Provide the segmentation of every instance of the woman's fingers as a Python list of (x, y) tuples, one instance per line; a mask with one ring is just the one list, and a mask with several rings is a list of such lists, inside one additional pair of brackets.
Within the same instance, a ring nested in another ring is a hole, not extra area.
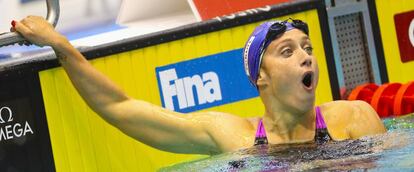
[[(41, 39), (41, 37), (40, 39), (36, 33), (39, 31), (36, 31), (35, 27), (37, 27), (34, 18), (26, 18), (19, 22), (15, 22), (15, 26), (14, 29), (22, 35), (28, 40), (20, 43), (18, 44), (20, 45), (24, 45), (28, 46), (32, 44), (31, 42), (41, 47), (45, 45), (44, 44)], [(38, 28), (37, 30), (39, 30)]]
[(13, 22), (15, 27), (11, 29), (11, 30), (19, 32), (28, 42), (22, 42), (23, 44), (28, 45), (31, 43), (40, 46), (48, 45), (53, 46), (54, 42), (58, 42), (58, 39), (62, 39), (65, 37), (62, 37), (59, 33), (54, 30), (53, 26), (49, 23), (43, 18), (39, 16), (29, 16), (18, 22)]
[(25, 37), (29, 39), (33, 36), (33, 32), (26, 26), (22, 23), (20, 22), (16, 22), (15, 25), (14, 29), (18, 32), (22, 34)]

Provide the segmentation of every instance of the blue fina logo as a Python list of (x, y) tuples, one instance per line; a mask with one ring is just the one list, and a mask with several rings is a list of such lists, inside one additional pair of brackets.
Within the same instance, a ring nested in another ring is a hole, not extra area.
[(160, 92), (162, 105), (168, 109), (186, 113), (211, 107), (238, 101), (254, 97), (258, 95), (256, 90), (249, 82), (244, 72), (242, 55), (242, 49), (239, 49), (231, 51), (212, 55), (155, 68)]
[(169, 109), (174, 110), (173, 99), (172, 101), (173, 96), (177, 96), (178, 101), (179, 109), (182, 109), (195, 106), (195, 100), (193, 90), (194, 87), (197, 97), (198, 101), (198, 105), (202, 105), (207, 103), (211, 103), (222, 100), (221, 90), (219, 81), (218, 76), (215, 72), (211, 71), (204, 73), (201, 75), (194, 75), (191, 77), (186, 77), (178, 79), (175, 68), (174, 68), (159, 72), (159, 77), (161, 85), (161, 88), (164, 99), (164, 103), (165, 107)]

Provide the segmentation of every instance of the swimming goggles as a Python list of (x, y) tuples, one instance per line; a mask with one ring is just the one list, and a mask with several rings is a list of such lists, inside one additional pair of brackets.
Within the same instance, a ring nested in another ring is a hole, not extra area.
[[(307, 23), (304, 22), (300, 20), (296, 19), (289, 18), (289, 19), (282, 21), (276, 21), (270, 26), (265, 38), (265, 39), (260, 49), (260, 53), (262, 54), (269, 44), (279, 36), (283, 33), (294, 28), (298, 29), (305, 33), (307, 35), (309, 35), (309, 29)], [(291, 22), (288, 21), (290, 20)]]

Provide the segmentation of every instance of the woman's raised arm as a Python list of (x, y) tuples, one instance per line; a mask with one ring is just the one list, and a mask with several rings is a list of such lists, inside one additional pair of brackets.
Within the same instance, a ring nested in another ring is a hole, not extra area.
[(109, 79), (93, 67), (78, 50), (74, 48), (64, 36), (54, 30), (54, 28), (45, 20), (41, 17), (35, 16), (29, 16), (21, 21), (14, 23), (14, 29), (32, 43), (41, 46), (51, 46), (54, 50), (59, 61), (80, 95), (93, 110), (109, 123), (115, 126), (128, 135), (146, 144), (166, 151), (184, 153), (214, 154), (220, 152), (219, 148), (210, 134), (208, 128), (212, 126), (216, 119), (216, 115), (203, 113), (188, 114), (184, 115), (179, 113), (167, 110), (160, 107), (141, 100), (136, 100), (129, 97), (117, 86)]

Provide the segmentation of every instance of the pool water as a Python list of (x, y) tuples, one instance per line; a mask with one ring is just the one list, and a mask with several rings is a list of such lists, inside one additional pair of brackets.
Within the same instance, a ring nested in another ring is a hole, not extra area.
[(312, 171), (324, 171), (328, 170), (337, 171), (347, 171), (351, 170), (356, 171), (370, 170), (375, 171), (414, 171), (414, 113), (401, 117), (384, 119), (383, 121), (388, 131), (386, 134), (364, 137), (357, 140), (348, 140), (337, 142), (331, 142), (321, 145), (317, 145), (313, 143), (301, 144), (258, 146), (234, 152), (227, 153), (209, 157), (204, 159), (178, 164), (160, 169), (160, 171), (253, 171), (301, 171), (305, 170)]

